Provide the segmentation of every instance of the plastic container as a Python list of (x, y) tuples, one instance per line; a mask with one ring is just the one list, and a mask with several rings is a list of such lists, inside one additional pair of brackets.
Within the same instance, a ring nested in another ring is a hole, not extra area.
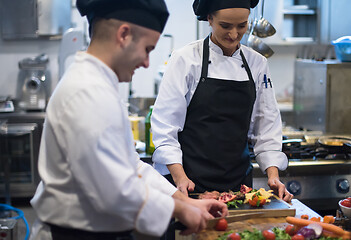
[(343, 62), (351, 62), (351, 36), (343, 36), (345, 37), (341, 37), (334, 41), (332, 41), (332, 43), (334, 46), (335, 52), (338, 59)]

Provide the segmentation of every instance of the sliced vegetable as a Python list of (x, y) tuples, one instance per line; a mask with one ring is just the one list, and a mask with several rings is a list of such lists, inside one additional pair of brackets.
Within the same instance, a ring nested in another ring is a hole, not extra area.
[(326, 223), (334, 223), (335, 221), (335, 220), (334, 216), (330, 215), (327, 215), (323, 217), (323, 222)]
[(308, 220), (309, 218), (310, 217), (306, 214), (302, 215), (301, 214), (301, 219), (305, 219)]
[(321, 218), (320, 217), (316, 218), (318, 217), (313, 217), (309, 220), (317, 222), (321, 222)]
[(310, 228), (314, 230), (316, 237), (317, 238), (319, 238), (321, 236), (323, 229), (321, 225), (317, 223), (311, 223), (313, 224), (309, 224), (306, 228)]
[(297, 235), (299, 234), (303, 236), (306, 240), (314, 239), (316, 238), (316, 234), (314, 230), (315, 229), (310, 228), (306, 226), (306, 227), (301, 228), (297, 233)]

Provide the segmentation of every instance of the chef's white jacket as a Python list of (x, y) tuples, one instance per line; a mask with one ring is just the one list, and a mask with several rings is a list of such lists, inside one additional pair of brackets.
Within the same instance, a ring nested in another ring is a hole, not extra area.
[[(280, 113), (275, 96), (273, 84), (267, 80), (271, 80), (268, 66), (266, 58), (253, 50), (243, 45), (230, 57), (224, 56), (220, 47), (215, 44), (210, 39), (209, 46), (209, 58), (208, 77), (221, 79), (241, 81), (248, 81), (248, 75), (243, 66), (243, 62), (239, 52), (242, 50), (252, 73), (256, 88), (256, 100), (253, 109), (248, 136), (254, 147), (254, 154), (258, 163), (263, 173), (269, 166), (274, 166), (281, 170), (287, 169), (288, 161), (286, 155), (281, 151), (282, 145), (282, 126)], [(153, 137), (153, 142), (156, 148), (152, 158), (156, 169), (163, 175), (169, 174), (166, 165), (178, 163), (182, 164), (182, 153), (178, 139), (178, 132), (183, 131), (188, 106), (197, 87), (201, 74), (202, 65), (203, 45), (204, 40), (198, 40), (178, 50), (173, 52), (162, 79), (159, 92), (154, 107), (151, 122)], [(264, 75), (266, 75), (266, 84), (264, 81)], [(237, 107), (233, 104), (233, 108)]]
[[(151, 166), (141, 161), (135, 150), (127, 109), (118, 91), (118, 80), (116, 74), (100, 60), (85, 52), (78, 52), (75, 57), (75, 61), (58, 84), (50, 100), (47, 109), (39, 156), (39, 171), (42, 181), (39, 185), (31, 203), (41, 223), (48, 222), (59, 226), (80, 229), (90, 231), (120, 232), (134, 229), (145, 234), (160, 236), (167, 229), (174, 207), (174, 201), (172, 197), (176, 190), (172, 185)], [(33, 231), (32, 239), (48, 239), (47, 227), (36, 225)]]

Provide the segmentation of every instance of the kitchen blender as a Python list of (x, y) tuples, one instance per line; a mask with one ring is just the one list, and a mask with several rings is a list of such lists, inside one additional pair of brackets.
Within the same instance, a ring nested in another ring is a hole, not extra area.
[(20, 70), (18, 76), (17, 89), (17, 93), (18, 107), (23, 110), (30, 111), (44, 111), (49, 97), (51, 93), (51, 78), (49, 70), (47, 69), (47, 65), (49, 61), (47, 54), (42, 54), (34, 58), (25, 58), (19, 62), (19, 68)]

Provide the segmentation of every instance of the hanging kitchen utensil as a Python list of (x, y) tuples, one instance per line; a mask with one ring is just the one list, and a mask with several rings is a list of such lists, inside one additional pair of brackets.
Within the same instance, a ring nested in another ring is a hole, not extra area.
[(276, 33), (276, 29), (273, 26), (268, 20), (263, 17), (264, 7), (264, 0), (262, 0), (261, 16), (260, 18), (254, 26), (253, 35), (255, 35), (261, 38), (265, 38), (273, 35)]
[(261, 54), (267, 58), (271, 57), (274, 53), (274, 51), (266, 44), (260, 39), (256, 36), (255, 36), (251, 33), (248, 38), (247, 43), (247, 45)]

